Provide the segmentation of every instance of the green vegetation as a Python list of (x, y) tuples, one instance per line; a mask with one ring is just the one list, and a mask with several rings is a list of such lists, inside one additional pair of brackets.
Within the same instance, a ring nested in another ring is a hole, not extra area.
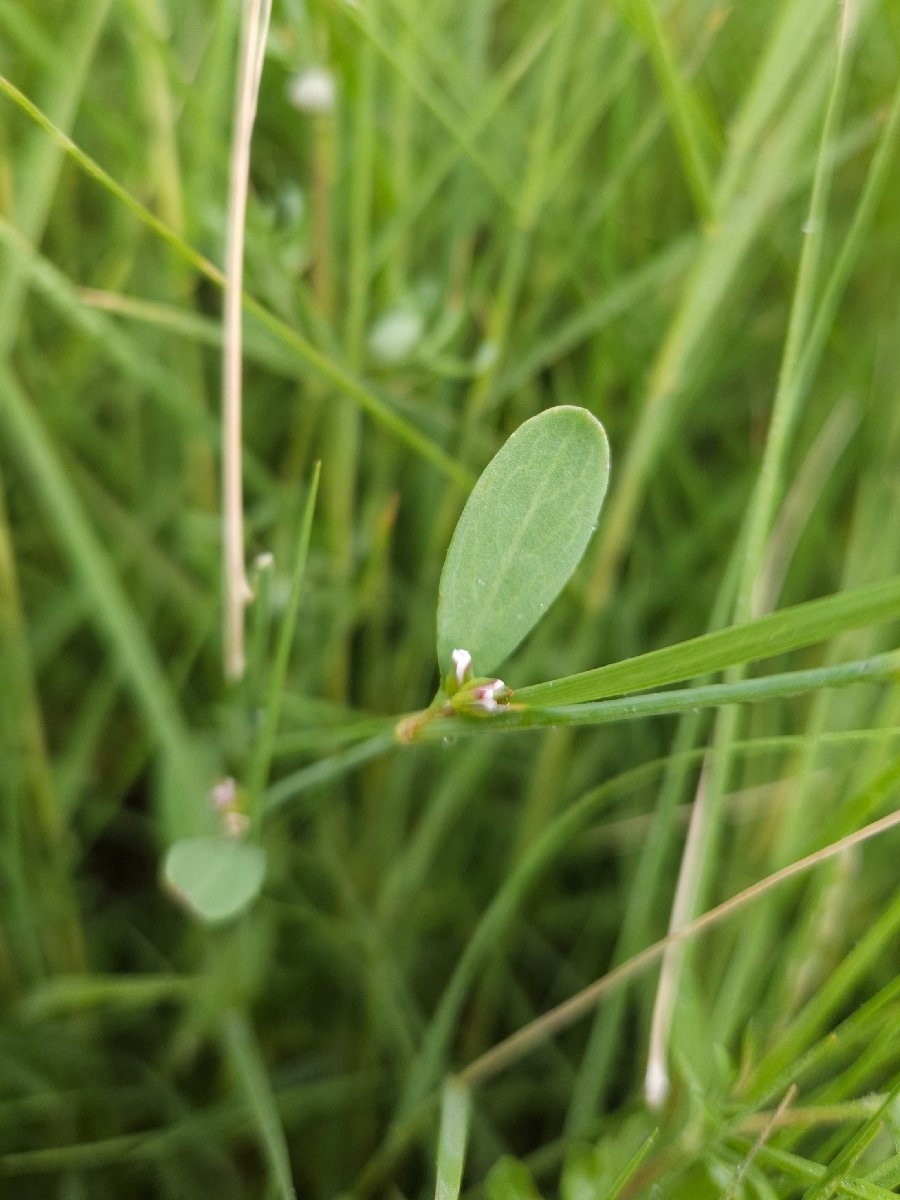
[(900, 10), (888, 0), (621, 0), (614, 4), (275, 4), (264, 58), (244, 224), (243, 540), (249, 586), (242, 677), (226, 682), (221, 493), (223, 292), (242, 5), (222, 0), (0, 0), (0, 1195), (27, 1200), (425, 1196), (808, 1200), (894, 1196), (900, 1183), (900, 651), (900, 302)]

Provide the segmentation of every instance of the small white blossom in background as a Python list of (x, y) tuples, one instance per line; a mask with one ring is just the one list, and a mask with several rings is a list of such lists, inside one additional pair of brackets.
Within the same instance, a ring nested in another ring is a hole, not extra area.
[(284, 181), (278, 188), (276, 195), (276, 215), (279, 228), (285, 230), (293, 229), (303, 221), (307, 207), (307, 199), (303, 189), (296, 181), (288, 179)]
[(230, 777), (226, 777), (215, 784), (210, 793), (210, 803), (216, 811), (223, 812), (233, 809), (237, 803), (237, 792), (235, 780)]
[(424, 331), (424, 320), (420, 311), (412, 307), (395, 308), (381, 316), (372, 327), (368, 339), (369, 349), (375, 358), (386, 364), (405, 360), (421, 339)]
[(482, 375), (489, 371), (497, 361), (499, 356), (499, 350), (496, 342), (488, 341), (482, 341), (472, 360), (472, 367), (476, 375)]
[(321, 66), (313, 66), (295, 74), (288, 83), (288, 97), (292, 105), (300, 111), (313, 114), (327, 114), (333, 112), (336, 101), (336, 83), (334, 75), (326, 68)]

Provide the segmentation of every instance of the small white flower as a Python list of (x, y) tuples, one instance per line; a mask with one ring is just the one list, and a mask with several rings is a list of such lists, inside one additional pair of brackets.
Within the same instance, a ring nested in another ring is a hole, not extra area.
[(369, 349), (373, 356), (384, 363), (401, 362), (409, 356), (421, 339), (424, 331), (424, 320), (421, 312), (414, 308), (402, 306), (386, 312), (377, 319), (370, 331), (368, 341)]
[(499, 355), (499, 349), (496, 342), (488, 341), (483, 341), (478, 348), (472, 360), (472, 366), (476, 375), (482, 375), (491, 369), (498, 359)]
[(334, 110), (336, 98), (336, 84), (334, 76), (327, 68), (320, 66), (312, 66), (293, 76), (288, 85), (288, 94), (291, 104), (300, 111), (316, 114), (327, 114)]
[(472, 658), (468, 651), (464, 649), (453, 649), (451, 656), (451, 660), (457, 683), (461, 686), (471, 677), (472, 671)]

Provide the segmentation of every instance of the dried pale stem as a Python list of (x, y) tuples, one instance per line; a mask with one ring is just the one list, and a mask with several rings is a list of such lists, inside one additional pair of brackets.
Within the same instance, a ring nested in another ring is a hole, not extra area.
[(228, 680), (240, 680), (245, 670), (244, 610), (252, 595), (246, 578), (244, 556), (241, 431), (242, 318), (243, 265), (250, 148), (266, 38), (271, 12), (271, 0), (247, 0), (244, 17), (231, 156), (223, 322), (223, 530), (225, 605), (224, 622), (224, 670)]
[(785, 1114), (793, 1103), (799, 1091), (796, 1084), (792, 1083), (774, 1112), (768, 1115), (752, 1147), (737, 1172), (722, 1200), (733, 1200), (743, 1193), (743, 1183), (755, 1158), (766, 1144), (783, 1119)]
[(691, 939), (777, 887), (851, 848), (900, 825), (899, 809), (766, 877), (654, 943), (563, 1003), (503, 1040), (459, 1072), (455, 1078), (462, 1085), (477, 1087), (488, 1081), (593, 1010), (604, 997), (660, 960), (668, 948)]
[[(669, 1089), (667, 1059), (667, 1048), (676, 999), (682, 946), (674, 942), (665, 949), (653, 1013), (644, 1083), (645, 1100), (650, 1110), (658, 1111), (664, 1103)], [(700, 864), (702, 839), (706, 823), (706, 799), (708, 762), (704, 762), (696, 793), (669, 925), (669, 933), (673, 934), (690, 920), (697, 873)]]

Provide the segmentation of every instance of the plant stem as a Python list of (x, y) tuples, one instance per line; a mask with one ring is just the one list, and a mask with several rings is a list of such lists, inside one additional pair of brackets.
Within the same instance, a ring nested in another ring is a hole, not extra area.
[(824, 688), (846, 686), (856, 683), (900, 678), (900, 650), (841, 665), (773, 675), (767, 677), (623, 697), (603, 701), (561, 706), (534, 706), (515, 702), (488, 719), (477, 717), (458, 719), (456, 715), (437, 714), (417, 727), (414, 737), (405, 740), (426, 741), (439, 740), (446, 737), (559, 726), (592, 726), (734, 704), (755, 703), (817, 692)]
[(244, 610), (252, 595), (246, 578), (244, 557), (241, 405), (243, 261), (251, 140), (272, 0), (246, 0), (242, 32), (232, 145), (224, 297), (222, 450), (223, 466), (222, 499), (225, 598), (224, 609), (224, 669), (227, 680), (234, 682), (242, 678), (245, 669)]

